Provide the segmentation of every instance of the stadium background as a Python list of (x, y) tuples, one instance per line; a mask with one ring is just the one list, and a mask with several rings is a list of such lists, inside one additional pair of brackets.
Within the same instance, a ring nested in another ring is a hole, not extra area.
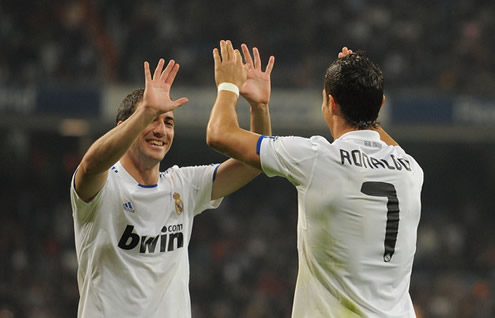
[[(159, 57), (176, 59), (182, 66), (172, 92), (174, 97), (188, 96), (191, 102), (176, 112), (177, 122), (175, 143), (163, 163), (163, 169), (173, 164), (190, 165), (222, 161), (224, 157), (205, 146), (205, 125), (215, 94), (211, 51), (221, 39), (231, 39), (237, 47), (243, 42), (260, 49), (265, 64), (269, 54), (277, 56), (273, 75), (272, 115), (274, 135), (329, 135), (319, 114), (324, 71), (343, 45), (364, 50), (385, 72), (387, 101), (382, 118), (383, 126), (422, 164), (425, 174), (422, 217), (418, 235), (418, 247), (410, 290), (421, 317), (495, 317), (495, 217), (494, 213), (495, 141), (495, 40), (495, 1), (435, 0), (404, 1), (366, 0), (334, 1), (306, 0), (286, 1), (278, 0), (242, 2), (186, 0), (99, 1), (95, 0), (33, 1), (0, 1), (0, 203), (0, 317), (75, 317), (78, 297), (72, 220), (69, 198), (69, 182), (76, 165), (91, 142), (113, 126), (116, 107), (128, 90), (143, 85), (142, 61), (156, 62)], [(207, 211), (197, 218), (190, 247), (193, 317), (289, 317), (297, 267), (296, 238), (296, 191), (284, 180), (262, 176), (225, 200), (217, 211)], [(240, 107), (240, 118), (247, 121), (246, 105)]]

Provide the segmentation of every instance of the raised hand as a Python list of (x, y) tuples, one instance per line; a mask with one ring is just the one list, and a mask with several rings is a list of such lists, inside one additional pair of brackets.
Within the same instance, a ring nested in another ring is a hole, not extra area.
[(143, 102), (147, 107), (151, 108), (157, 112), (157, 115), (170, 111), (172, 111), (188, 102), (188, 99), (184, 97), (178, 99), (174, 101), (170, 97), (170, 90), (179, 69), (179, 65), (174, 60), (170, 60), (164, 70), (163, 68), (165, 63), (164, 59), (160, 59), (152, 77), (149, 64), (148, 62), (144, 62), (145, 84), (145, 89), (143, 97)]
[(232, 83), (239, 87), (242, 87), (247, 77), (247, 67), (243, 64), (241, 55), (238, 49), (234, 50), (230, 40), (225, 41), (223, 39), (220, 43), (220, 52), (216, 47), (213, 51), (215, 74), (215, 79), (217, 86), (221, 83), (226, 82)]
[(344, 57), (353, 53), (354, 52), (346, 47), (343, 47), (341, 52), (338, 53), (338, 58), (340, 58)]
[(246, 81), (240, 89), (240, 93), (251, 105), (256, 104), (268, 104), (271, 92), (271, 84), (270, 77), (274, 64), (275, 60), (274, 56), (270, 56), (268, 63), (264, 72), (262, 71), (260, 54), (256, 47), (253, 48), (254, 61), (246, 44), (242, 44), (241, 46), (248, 72)]

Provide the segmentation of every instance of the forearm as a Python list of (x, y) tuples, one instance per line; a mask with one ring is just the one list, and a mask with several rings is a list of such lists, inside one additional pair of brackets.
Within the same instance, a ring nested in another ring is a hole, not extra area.
[(106, 171), (114, 165), (127, 151), (139, 135), (152, 120), (154, 119), (155, 115), (144, 107), (138, 107), (138, 109), (125, 121), (118, 125), (94, 142), (88, 150), (81, 163), (81, 168), (85, 174), (91, 175), (95, 175)]
[[(248, 131), (239, 127), (236, 109), (238, 96), (230, 92), (221, 91), (218, 95), (211, 113), (207, 128), (207, 144), (214, 149), (223, 153), (232, 158), (237, 159), (259, 170), (261, 169), (259, 156), (256, 152), (256, 147), (260, 134), (252, 131)], [(270, 132), (266, 125), (261, 125), (264, 132)]]
[(272, 135), (271, 126), (271, 122), (269, 108), (269, 104), (259, 104), (253, 105), (253, 103), (250, 107), (250, 131), (263, 135), (270, 136)]
[[(207, 143), (216, 150), (223, 152), (227, 149), (221, 145), (226, 143), (232, 131), (239, 128), (236, 108), (238, 100), (238, 96), (231, 92), (225, 91), (220, 91), (217, 96), (217, 98), (212, 109), (209, 121), (207, 127)], [(251, 118), (254, 116), (251, 113)]]

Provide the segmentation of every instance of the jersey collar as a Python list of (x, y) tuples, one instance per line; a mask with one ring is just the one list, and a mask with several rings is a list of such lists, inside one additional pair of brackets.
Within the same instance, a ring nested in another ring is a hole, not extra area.
[(142, 188), (155, 188), (159, 185), (158, 184), (150, 185), (143, 185), (137, 182), (135, 178), (128, 172), (122, 164), (120, 160), (114, 165), (114, 168), (116, 169), (113, 169), (115, 172), (122, 171), (122, 175), (130, 182)]
[(340, 137), (339, 136), (338, 140), (359, 139), (364, 139), (377, 141), (381, 141), (379, 133), (375, 131), (371, 130), (354, 130), (356, 131), (351, 131), (344, 134)]

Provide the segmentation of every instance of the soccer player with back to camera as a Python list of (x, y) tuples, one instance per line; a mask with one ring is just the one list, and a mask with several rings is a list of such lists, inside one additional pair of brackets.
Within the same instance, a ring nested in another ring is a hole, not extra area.
[[(218, 165), (183, 167), (174, 166), (163, 172), (159, 171), (160, 163), (171, 147), (174, 136), (174, 110), (187, 102), (187, 98), (171, 100), (170, 89), (180, 66), (171, 60), (164, 69), (165, 61), (161, 58), (152, 76), (149, 64), (145, 62), (145, 88), (136, 90), (129, 94), (120, 105), (117, 116), (117, 126), (94, 142), (84, 156), (73, 177), (70, 193), (73, 213), (78, 270), (77, 276), (80, 295), (78, 317), (144, 317), (148, 318), (177, 317), (191, 317), (188, 249), (194, 217), (206, 209), (217, 208), (223, 197), (237, 190), (258, 175), (260, 171), (232, 158)], [(270, 74), (274, 61), (271, 57), (264, 73), (259, 66), (247, 68), (248, 78), (240, 92), (249, 102), (251, 110), (251, 129), (259, 134), (271, 134), (268, 106), (270, 95)], [(251, 60), (250, 51), (244, 46), (245, 58)], [(259, 60), (259, 51), (253, 50), (255, 59)]]
[[(296, 318), (340, 317), (416, 317), (409, 290), (421, 206), (420, 197), (423, 180), (423, 171), (416, 161), (401, 148), (377, 123), (378, 113), (385, 100), (383, 93), (384, 81), (381, 70), (362, 54), (344, 48), (326, 71), (321, 110), (334, 141), (330, 143), (323, 137), (268, 137), (241, 129), (236, 114), (237, 94), (220, 88), (207, 127), (207, 143), (212, 147), (263, 171), (267, 176), (280, 176), (287, 179), (296, 187), (298, 194), (298, 223), (297, 227), (299, 264), (292, 314)], [(214, 48), (215, 80), (219, 88), (232, 84), (241, 88), (246, 78), (239, 51), (234, 50), (230, 41), (220, 41), (220, 51)]]

